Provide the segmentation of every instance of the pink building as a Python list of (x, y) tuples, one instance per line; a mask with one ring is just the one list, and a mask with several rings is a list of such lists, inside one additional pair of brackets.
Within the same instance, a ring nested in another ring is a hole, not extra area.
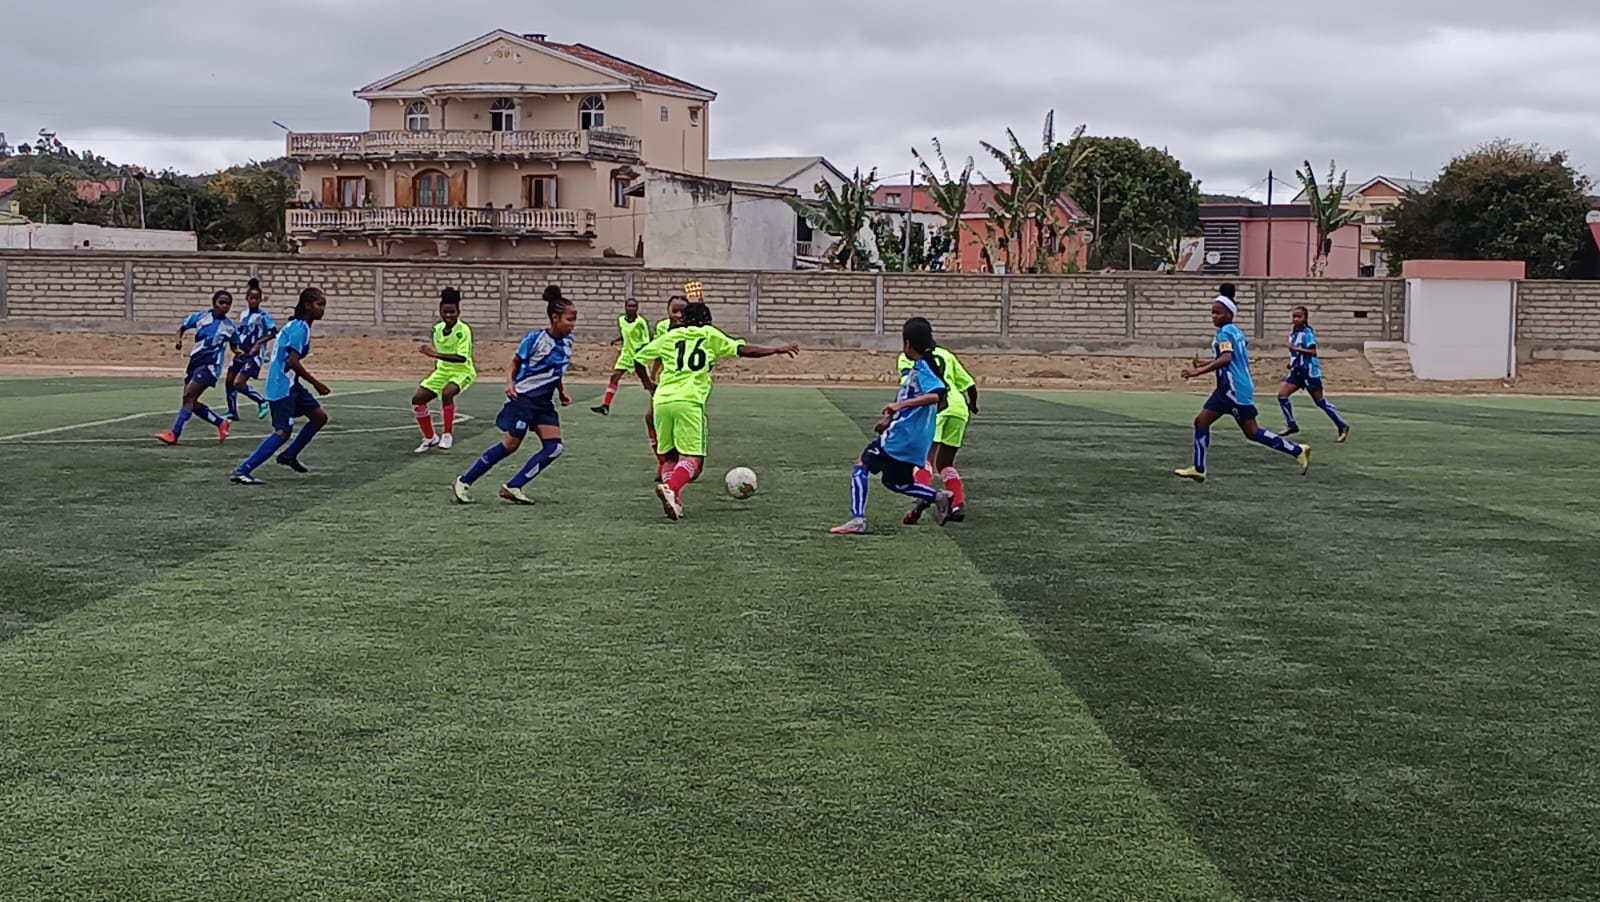
[[(1316, 252), (1316, 230), (1309, 206), (1304, 204), (1276, 204), (1271, 207), (1254, 204), (1202, 204), (1199, 211), (1205, 238), (1206, 262), (1203, 273), (1247, 277), (1303, 277), (1309, 274)], [(1325, 275), (1330, 278), (1354, 278), (1360, 275), (1361, 227), (1351, 223), (1329, 236), (1332, 246)], [(1270, 272), (1269, 267), (1269, 231), (1270, 235)]]

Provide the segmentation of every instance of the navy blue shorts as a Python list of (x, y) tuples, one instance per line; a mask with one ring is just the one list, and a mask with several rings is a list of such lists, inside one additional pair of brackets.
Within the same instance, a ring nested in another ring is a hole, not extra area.
[(869, 473), (880, 474), (884, 484), (903, 486), (913, 483), (918, 465), (897, 459), (889, 455), (882, 446), (881, 439), (875, 438), (863, 451), (860, 459)]
[(214, 387), (218, 381), (218, 374), (215, 368), (208, 362), (196, 361), (191, 358), (185, 377), (185, 384), (192, 383), (198, 383), (206, 387)]
[(496, 425), (498, 429), (519, 439), (523, 438), (531, 428), (542, 426), (560, 427), (560, 419), (551, 395), (541, 398), (521, 398), (506, 401), (496, 420)]
[(1323, 380), (1319, 377), (1311, 377), (1301, 370), (1293, 370), (1285, 378), (1283, 383), (1318, 394), (1323, 391)]
[(259, 359), (252, 357), (236, 357), (229, 369), (229, 375), (234, 376), (243, 374), (246, 379), (255, 379), (259, 377), (261, 366)]
[(1231, 416), (1240, 424), (1257, 419), (1259, 414), (1256, 407), (1252, 405), (1240, 405), (1235, 402), (1224, 392), (1219, 390), (1212, 393), (1203, 406), (1207, 410), (1222, 414)]
[(313, 411), (320, 408), (320, 403), (312, 393), (303, 386), (295, 385), (290, 389), (288, 396), (282, 399), (269, 401), (272, 425), (275, 431), (292, 432), (294, 419), (308, 415)]

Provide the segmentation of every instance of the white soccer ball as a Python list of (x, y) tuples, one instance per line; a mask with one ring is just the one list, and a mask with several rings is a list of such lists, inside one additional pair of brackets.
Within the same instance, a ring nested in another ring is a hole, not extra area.
[(728, 471), (724, 479), (725, 487), (729, 495), (735, 498), (742, 499), (747, 498), (756, 492), (757, 486), (757, 477), (754, 471), (746, 467), (737, 467)]

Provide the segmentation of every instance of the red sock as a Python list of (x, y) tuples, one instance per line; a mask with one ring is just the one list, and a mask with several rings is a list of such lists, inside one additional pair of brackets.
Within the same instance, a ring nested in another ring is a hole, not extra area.
[(612, 381), (608, 386), (604, 396), (603, 405), (609, 408), (618, 390), (619, 385), (616, 381)]
[(427, 405), (415, 405), (413, 411), (424, 439), (431, 439), (435, 438), (435, 434), (430, 410)]
[(698, 467), (693, 460), (685, 459), (679, 461), (665, 478), (665, 483), (675, 493), (680, 493), (693, 479), (697, 473)]
[(677, 465), (677, 461), (670, 461), (664, 456), (658, 454), (658, 474), (664, 483), (669, 473), (673, 471)]
[(927, 465), (917, 468), (914, 474), (914, 481), (917, 485), (924, 486), (932, 486), (933, 480), (933, 475), (930, 467)]
[(964, 505), (964, 487), (961, 474), (952, 466), (946, 468), (940, 473), (945, 489), (953, 494), (952, 503), (957, 506)]
[(456, 409), (454, 404), (447, 404), (442, 406), (442, 432), (448, 434), (453, 434), (453, 428)]

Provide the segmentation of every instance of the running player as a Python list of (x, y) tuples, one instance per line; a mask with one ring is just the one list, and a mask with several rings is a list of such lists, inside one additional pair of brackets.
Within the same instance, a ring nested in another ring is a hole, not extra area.
[(190, 353), (185, 378), (181, 405), (171, 429), (156, 435), (158, 440), (169, 446), (178, 444), (185, 425), (192, 416), (196, 415), (217, 428), (219, 444), (227, 439), (230, 423), (198, 400), (205, 390), (217, 384), (222, 375), (224, 358), (229, 347), (239, 348), (237, 325), (227, 317), (233, 299), (227, 290), (218, 290), (212, 297), (210, 310), (192, 313), (182, 323), (177, 332), (176, 350), (182, 351), (185, 332), (192, 329), (195, 333), (194, 345)]
[[(435, 370), (420, 383), (412, 398), (414, 415), (424, 438), (414, 453), (422, 453), (436, 447), (448, 451), (453, 445), (453, 429), (456, 413), (455, 398), (472, 385), (476, 379), (472, 331), (466, 323), (460, 321), (461, 297), (459, 290), (452, 287), (442, 290), (439, 305), (440, 322), (433, 327), (431, 344), (420, 344), (419, 353), (435, 360)], [(436, 437), (429, 403), (436, 398), (442, 398), (441, 415), (441, 433)]]
[(659, 338), (671, 329), (682, 325), (683, 313), (689, 302), (686, 298), (679, 296), (672, 296), (669, 300), (667, 306), (668, 317), (658, 321), (654, 329), (653, 338)]
[(1212, 323), (1218, 329), (1212, 345), (1214, 359), (1203, 366), (1182, 371), (1183, 378), (1192, 379), (1216, 372), (1217, 386), (1194, 421), (1193, 463), (1191, 467), (1174, 471), (1177, 476), (1199, 482), (1206, 480), (1206, 459), (1210, 441), (1210, 426), (1224, 415), (1232, 415), (1248, 439), (1296, 458), (1303, 476), (1309, 471), (1311, 447), (1294, 443), (1259, 426), (1257, 422), (1258, 411), (1254, 405), (1254, 385), (1249, 369), (1247, 337), (1233, 321), (1237, 313), (1233, 284), (1224, 284), (1212, 305)]
[(1309, 324), (1309, 310), (1302, 305), (1293, 309), (1293, 328), (1289, 342), (1290, 360), (1287, 373), (1278, 393), (1278, 400), (1286, 422), (1284, 437), (1299, 433), (1290, 398), (1297, 390), (1305, 389), (1319, 408), (1323, 410), (1336, 426), (1338, 433), (1337, 443), (1344, 443), (1349, 436), (1350, 428), (1330, 401), (1326, 400), (1323, 391), (1322, 371), (1315, 333)]
[[(964, 483), (955, 465), (955, 458), (961, 447), (970, 417), (978, 412), (978, 391), (975, 381), (956, 356), (946, 348), (935, 344), (932, 357), (939, 365), (939, 372), (948, 389), (945, 407), (938, 412), (935, 437), (928, 461), (915, 472), (917, 484), (931, 486), (936, 472), (943, 487), (952, 493), (951, 522), (964, 521)], [(928, 506), (919, 502), (908, 511), (903, 522), (908, 525), (917, 524)], [(898, 368), (902, 376), (913, 367), (914, 361), (903, 353), (898, 360)], [(911, 321), (926, 324), (931, 332), (931, 323), (918, 316)]]
[(503, 439), (489, 448), (452, 484), (452, 495), (459, 504), (471, 504), (470, 486), (501, 461), (519, 449), (531, 426), (542, 447), (500, 490), (501, 499), (527, 506), (535, 502), (522, 491), (524, 486), (555, 462), (564, 452), (559, 414), (553, 400), (557, 397), (563, 407), (573, 402), (564, 389), (563, 378), (570, 365), (577, 317), (575, 303), (562, 296), (558, 287), (551, 285), (544, 292), (550, 326), (525, 334), (514, 357), (505, 385), (506, 402), (495, 423), (504, 434)]
[(620, 335), (610, 343), (621, 346), (602, 404), (593, 408), (593, 412), (603, 415), (608, 415), (612, 403), (617, 393), (623, 376), (634, 372), (634, 355), (636, 351), (649, 343), (652, 339), (649, 323), (639, 315), (639, 306), (637, 300), (631, 297), (625, 300), (624, 313), (617, 321)]
[(247, 312), (240, 317), (238, 326), (239, 334), (238, 344), (244, 350), (235, 356), (227, 375), (226, 390), (229, 421), (239, 421), (237, 395), (242, 393), (257, 404), (257, 419), (264, 419), (270, 409), (264, 397), (249, 386), (249, 380), (259, 377), (264, 353), (277, 332), (277, 326), (271, 315), (260, 309), (263, 296), (258, 278), (248, 280), (246, 294)]
[(276, 458), (278, 463), (302, 474), (310, 471), (298, 458), (304, 449), (330, 418), (314, 396), (300, 383), (303, 378), (319, 395), (328, 396), (330, 389), (305, 369), (303, 361), (309, 354), (311, 325), (325, 316), (327, 302), (324, 294), (319, 288), (311, 287), (301, 292), (291, 319), (279, 334), (269, 365), (265, 387), (274, 431), (265, 438), (253, 453), (231, 473), (230, 481), (237, 484), (258, 485), (263, 482), (251, 474), (290, 439), (296, 418), (305, 417), (307, 422), (293, 442)]
[[(658, 339), (672, 329), (680, 327), (683, 321), (683, 313), (689, 302), (687, 298), (677, 295), (670, 297), (667, 306), (668, 316), (656, 323), (653, 338)], [(666, 459), (659, 451), (657, 434), (655, 429), (653, 403), (644, 411), (644, 418), (651, 450), (657, 461), (656, 483), (662, 482), (663, 465)], [(649, 369), (652, 381), (658, 380), (661, 367), (660, 361), (655, 361)]]
[(906, 321), (902, 330), (904, 356), (912, 363), (904, 370), (896, 400), (884, 408), (884, 420), (877, 425), (878, 436), (869, 443), (851, 471), (851, 519), (829, 531), (836, 535), (857, 535), (867, 533), (866, 516), (869, 474), (878, 473), (885, 488), (914, 498), (919, 506), (933, 506), (937, 523), (943, 525), (948, 521), (952, 505), (952, 494), (918, 482), (914, 474), (920, 463), (927, 460), (935, 439), (939, 410), (947, 405), (948, 387), (938, 372), (942, 365), (936, 356), (931, 327), (922, 317)]
[[(654, 488), (668, 518), (675, 521), (684, 515), (680, 495), (687, 484), (697, 478), (703, 466), (707, 448), (705, 405), (712, 389), (712, 369), (718, 360), (732, 357), (761, 358), (781, 354), (793, 357), (800, 351), (795, 343), (772, 347), (751, 346), (741, 339), (732, 339), (712, 324), (712, 313), (706, 304), (696, 301), (684, 307), (683, 325), (656, 339), (635, 354), (636, 371), (652, 394), (653, 423), (658, 439), (657, 449), (662, 461), (658, 472), (663, 481)], [(660, 381), (653, 379), (645, 367), (655, 360), (660, 362)]]

